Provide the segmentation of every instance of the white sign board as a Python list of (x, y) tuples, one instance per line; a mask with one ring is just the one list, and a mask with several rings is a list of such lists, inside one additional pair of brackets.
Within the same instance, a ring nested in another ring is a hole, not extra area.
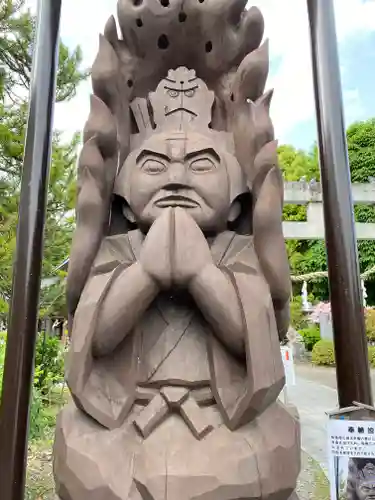
[(352, 499), (364, 499), (369, 500), (375, 498), (375, 422), (371, 421), (360, 421), (342, 420), (330, 419), (328, 425), (328, 437), (330, 470), (331, 500)]
[(281, 349), (282, 358), (284, 366), (285, 373), (286, 379), (286, 386), (294, 386), (296, 383), (295, 370), (294, 365), (293, 352), (292, 348), (286, 346), (282, 346)]

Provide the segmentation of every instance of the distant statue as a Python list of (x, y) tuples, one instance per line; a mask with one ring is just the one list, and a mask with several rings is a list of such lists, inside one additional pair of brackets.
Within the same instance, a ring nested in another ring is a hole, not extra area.
[(68, 280), (68, 297), (72, 334), (67, 380), (74, 401), (59, 414), (54, 451), (54, 470), (59, 500), (115, 500), (262, 499), (287, 500), (296, 496), (294, 492), (300, 467), (300, 426), (278, 400), (285, 378), (279, 344), (288, 332), (290, 285), (288, 262), (282, 231), (283, 183), (277, 163), (277, 147), (269, 114), (271, 92), (264, 93), (268, 69), (268, 45), (259, 46), (263, 33), (263, 19), (258, 9), (243, 10), (244, 2), (228, 0), (119, 1), (118, 12), (123, 39), (118, 41), (115, 20), (109, 19), (92, 72), (94, 94), (80, 162), (76, 231), (72, 248)]
[(312, 307), (312, 304), (308, 301), (308, 297), (307, 282), (305, 281), (304, 280), (301, 292), (302, 304), (302, 309), (305, 311), (310, 311)]
[(350, 459), (349, 464), (347, 487), (347, 500), (370, 500), (375, 498), (375, 464), (374, 460), (363, 458), (358, 459)]
[(366, 308), (367, 306), (367, 293), (365, 281), (362, 278), (361, 282), (362, 298), (363, 303), (363, 307)]

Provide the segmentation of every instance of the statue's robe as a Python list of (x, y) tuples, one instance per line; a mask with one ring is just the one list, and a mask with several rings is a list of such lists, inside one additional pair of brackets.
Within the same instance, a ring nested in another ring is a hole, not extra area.
[[(124, 235), (109, 237), (104, 240), (76, 312), (73, 329), (72, 340), (67, 376), (68, 384), (77, 405), (106, 428), (115, 428), (122, 424), (137, 397), (137, 388), (148, 384), (157, 385), (179, 385), (191, 387), (210, 386), (215, 400), (228, 427), (233, 430), (252, 420), (277, 399), (285, 381), (271, 297), (266, 283), (260, 271), (251, 238), (228, 232), (220, 234), (212, 243), (211, 247), (214, 263), (228, 275), (236, 291), (244, 323), (244, 345), (245, 351), (243, 359), (236, 358), (218, 338), (192, 301), (188, 303), (173, 301), (173, 293), (157, 298), (135, 328), (114, 351), (111, 355), (101, 358), (94, 358), (92, 354), (92, 343), (98, 316), (108, 291), (121, 272), (136, 261), (141, 247), (142, 237), (140, 231), (132, 231)], [(151, 373), (157, 369), (157, 373), (150, 377)]]
[[(94, 498), (109, 500), (187, 500), (198, 499), (233, 500), (241, 498), (257, 500), (288, 500), (294, 491), (299, 471), (300, 438), (298, 421), (276, 400), (285, 382), (278, 337), (269, 289), (260, 270), (251, 238), (228, 232), (221, 234), (210, 245), (214, 261), (228, 276), (236, 291), (243, 318), (244, 356), (237, 357), (220, 341), (192, 298), (174, 291), (159, 294), (133, 329), (110, 355), (96, 358), (91, 353), (98, 316), (108, 291), (123, 270), (137, 261), (142, 243), (142, 233), (134, 231), (127, 234), (105, 238), (103, 242), (75, 315), (67, 378), (75, 403), (63, 409), (57, 421), (54, 457), (54, 468), (57, 494), (61, 500), (90, 500)], [(151, 405), (152, 398), (166, 385), (176, 385), (188, 388), (190, 394), (209, 393), (207, 402), (196, 408), (196, 415), (211, 426), (211, 431), (198, 439), (179, 413), (172, 412), (144, 439), (133, 424)], [(151, 392), (150, 400), (144, 395)]]

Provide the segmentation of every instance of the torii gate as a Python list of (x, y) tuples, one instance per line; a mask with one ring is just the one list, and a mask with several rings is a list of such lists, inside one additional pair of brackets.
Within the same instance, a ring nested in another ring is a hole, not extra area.
[[(296, 239), (301, 240), (318, 239), (322, 239), (326, 238), (324, 221), (323, 192), (323, 188), (322, 184), (315, 182), (284, 182), (284, 200), (285, 204), (300, 205), (307, 205), (307, 220), (303, 222), (287, 221), (283, 221), (283, 231), (286, 239)], [(375, 205), (375, 183), (353, 183), (351, 187), (353, 204), (357, 205)], [(375, 223), (357, 223), (355, 225), (355, 233), (357, 240), (375, 240)]]
[[(22, 500), (24, 496), (28, 420), (36, 331), (48, 175), (51, 152), (52, 122), (58, 55), (58, 38), (62, 0), (39, 0), (38, 21), (30, 99), (30, 109), (24, 162), (13, 286), (0, 416), (0, 480), (2, 500)], [(343, 112), (342, 93), (335, 24), (333, 0), (307, 0), (310, 28), (316, 109), (317, 117), (326, 240), (337, 368), (339, 402), (341, 407), (350, 406), (353, 400), (370, 405), (372, 400), (367, 354), (367, 347), (362, 306), (348, 157)]]

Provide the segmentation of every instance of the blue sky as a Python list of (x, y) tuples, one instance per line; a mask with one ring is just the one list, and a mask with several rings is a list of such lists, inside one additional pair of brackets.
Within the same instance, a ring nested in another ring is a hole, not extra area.
[[(268, 86), (276, 89), (271, 110), (277, 136), (281, 143), (289, 143), (298, 148), (308, 149), (316, 139), (316, 133), (307, 17), (306, 0), (253, 0), (248, 3), (260, 7), (265, 17), (266, 29), (265, 35), (270, 41), (271, 68)], [(346, 120), (347, 124), (375, 116), (375, 0), (335, 0), (335, 5)], [(98, 36), (110, 15), (115, 13), (117, 0), (95, 0), (95, 8), (92, 8), (92, 0), (63, 0), (63, 9), (61, 34), (64, 42), (73, 47), (78, 44), (82, 47), (85, 66), (90, 66), (95, 58)], [(76, 98), (68, 104), (58, 104), (55, 115), (55, 127), (69, 136), (75, 131), (82, 129), (89, 110), (90, 82), (85, 82), (80, 87)], [(33, 9), (37, 0), (29, 0), (29, 4)]]
[[(340, 51), (341, 73), (344, 100), (345, 118), (348, 125), (355, 121), (364, 120), (375, 116), (375, 31), (356, 35), (340, 44)], [(298, 123), (290, 129), (286, 135), (285, 140), (300, 148), (308, 149), (312, 142), (316, 137), (316, 122), (314, 118), (311, 118)]]

